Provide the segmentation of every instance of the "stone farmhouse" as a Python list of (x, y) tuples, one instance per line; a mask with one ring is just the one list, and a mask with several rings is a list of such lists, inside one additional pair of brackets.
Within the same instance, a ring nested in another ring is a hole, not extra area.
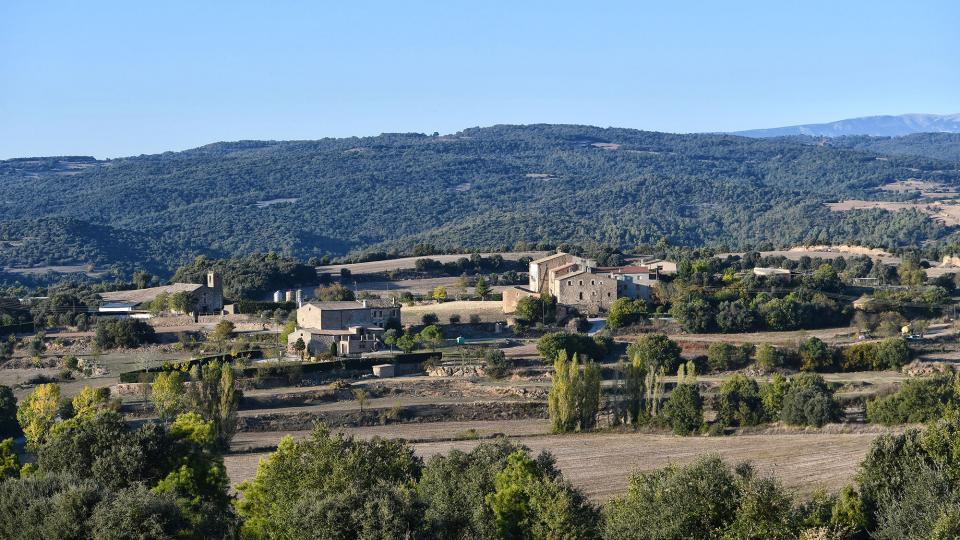
[(529, 266), (529, 287), (516, 286), (503, 291), (503, 311), (507, 314), (515, 312), (518, 302), (524, 297), (536, 297), (548, 293), (556, 298), (558, 305), (574, 308), (584, 314), (595, 315), (606, 311), (616, 299), (623, 297), (649, 299), (652, 295), (652, 287), (660, 278), (660, 267), (655, 265), (611, 267), (598, 267), (594, 261), (566, 253), (559, 252), (531, 262)]
[(103, 314), (132, 315), (141, 308), (154, 300), (162, 294), (174, 295), (180, 293), (186, 293), (190, 295), (193, 315), (221, 313), (224, 307), (222, 276), (216, 272), (208, 272), (206, 282), (202, 284), (184, 283), (176, 283), (169, 285), (132, 290), (108, 292), (99, 295), (103, 301), (98, 311)]
[(288, 336), (288, 347), (292, 350), (295, 343), (301, 338), (306, 346), (306, 353), (312, 356), (335, 351), (337, 356), (353, 355), (376, 351), (381, 347), (385, 327), (391, 320), (400, 321), (400, 306), (389, 301), (375, 300), (363, 300), (359, 301), (313, 301), (305, 304), (297, 310), (297, 329)]

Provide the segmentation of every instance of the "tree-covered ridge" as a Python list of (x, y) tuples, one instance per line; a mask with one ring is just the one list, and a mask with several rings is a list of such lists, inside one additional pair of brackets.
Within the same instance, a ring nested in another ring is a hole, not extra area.
[[(407, 249), (426, 241), (443, 248), (498, 249), (525, 242), (595, 242), (624, 246), (667, 238), (674, 244), (742, 246), (767, 241), (779, 245), (807, 242), (854, 242), (891, 247), (944, 238), (950, 231), (919, 213), (871, 211), (830, 213), (822, 203), (845, 198), (878, 198), (877, 186), (908, 177), (960, 185), (960, 173), (936, 160), (907, 156), (880, 159), (868, 152), (785, 139), (757, 139), (715, 134), (678, 135), (634, 130), (564, 125), (474, 127), (453, 135), (387, 134), (375, 137), (278, 142), (250, 141), (214, 144), (183, 152), (126, 158), (68, 167), (61, 159), (0, 162), (0, 213), (8, 224), (0, 230), (0, 239), (28, 240), (21, 246), (0, 245), (0, 263), (36, 263), (42, 250), (48, 262), (145, 261), (171, 269), (198, 254), (222, 256), (271, 251), (302, 257), (342, 254), (367, 250)], [(32, 229), (60, 227), (38, 246)], [(73, 219), (107, 230), (86, 232)], [(6, 230), (19, 227), (19, 238)]]
[(960, 133), (918, 133), (897, 137), (849, 136), (830, 138), (803, 136), (791, 137), (787, 140), (796, 140), (814, 144), (821, 144), (841, 148), (847, 148), (887, 155), (904, 156), (918, 156), (947, 161), (960, 162)]

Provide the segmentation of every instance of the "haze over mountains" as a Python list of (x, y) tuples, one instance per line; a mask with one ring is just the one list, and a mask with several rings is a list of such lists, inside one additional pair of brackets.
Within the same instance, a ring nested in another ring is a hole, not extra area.
[(801, 135), (834, 137), (860, 135), (879, 136), (883, 137), (900, 136), (918, 133), (960, 133), (960, 114), (941, 115), (929, 114), (903, 114), (874, 116), (846, 119), (833, 122), (748, 130), (733, 133), (737, 135), (762, 138)]
[(960, 187), (958, 163), (944, 160), (959, 153), (958, 134), (926, 134), (900, 138), (845, 137), (824, 141), (807, 137), (760, 139), (718, 134), (671, 134), (626, 129), (544, 124), (523, 126), (507, 125), (467, 129), (451, 135), (396, 134), (310, 141), (246, 141), (217, 143), (186, 151), (99, 161), (92, 158), (36, 158), (0, 161), (0, 266), (72, 264), (118, 265), (167, 272), (201, 254), (218, 257), (273, 251), (302, 257), (411, 250), (417, 244), (428, 243), (444, 249), (494, 250), (541, 242), (632, 246), (666, 239), (673, 244), (741, 247), (765, 245), (784, 246), (807, 242), (855, 242), (888, 247), (943, 240), (954, 230), (918, 211), (886, 212), (881, 209), (831, 213), (824, 203), (847, 198), (902, 198), (906, 195), (879, 191), (879, 187), (898, 180), (915, 179)]

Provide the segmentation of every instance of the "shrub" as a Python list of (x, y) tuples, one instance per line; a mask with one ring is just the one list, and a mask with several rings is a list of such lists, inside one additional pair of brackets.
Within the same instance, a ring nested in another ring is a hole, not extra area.
[(717, 394), (714, 399), (714, 408), (717, 415), (716, 419), (719, 424), (725, 426), (750, 426), (762, 423), (766, 418), (762, 400), (757, 382), (742, 375), (736, 375), (722, 383)]
[(764, 343), (758, 347), (756, 351), (755, 362), (757, 368), (765, 371), (769, 371), (782, 365), (782, 359), (778, 350), (770, 344)]
[(610, 306), (607, 319), (607, 326), (614, 329), (632, 325), (643, 321), (647, 315), (647, 307), (645, 302), (640, 299), (634, 300), (625, 297), (615, 300)]
[(452, 324), (459, 324), (461, 320), (461, 316), (458, 314), (451, 314), (449, 317), (449, 323)]
[(510, 364), (506, 358), (504, 352), (498, 349), (489, 349), (484, 353), (485, 369), (486, 374), (495, 379), (499, 379), (507, 375), (509, 371)]
[(679, 384), (674, 389), (664, 405), (663, 411), (665, 419), (676, 434), (681, 435), (689, 435), (697, 431), (703, 423), (703, 401), (698, 388), (695, 384)]
[(799, 351), (801, 359), (801, 370), (806, 371), (824, 371), (828, 370), (834, 366), (834, 351), (821, 340), (815, 337), (810, 337), (800, 344)]
[(821, 376), (808, 374), (800, 374), (790, 380), (790, 385), (783, 398), (782, 407), (779, 416), (785, 423), (795, 425), (810, 425), (819, 427), (827, 423), (839, 420), (841, 416), (841, 409)]
[(117, 348), (121, 347), (131, 348), (155, 341), (155, 331), (150, 325), (140, 320), (132, 319), (102, 319), (97, 322), (95, 341), (97, 345), (103, 349)]
[(682, 362), (680, 355), (681, 349), (677, 343), (669, 339), (665, 334), (658, 333), (656, 334), (648, 334), (641, 337), (628, 347), (627, 352), (628, 357), (634, 365), (642, 367), (649, 372), (655, 372), (662, 366), (667, 373), (675, 373)]
[(562, 332), (547, 333), (539, 339), (537, 345), (538, 351), (545, 361), (551, 363), (555, 361), (561, 351), (565, 351), (570, 358), (576, 353), (582, 357), (597, 358), (602, 358), (606, 353), (592, 337), (581, 334)]
[(434, 313), (424, 313), (421, 318), (422, 325), (433, 325), (439, 322), (438, 316)]
[(899, 337), (890, 337), (878, 343), (864, 343), (856, 344), (846, 348), (842, 352), (842, 358), (841, 369), (845, 371), (880, 370), (887, 369), (898, 369), (910, 361), (910, 352), (906, 340)]
[(888, 425), (925, 422), (939, 418), (942, 414), (946, 405), (954, 396), (951, 379), (948, 375), (925, 379), (909, 379), (904, 382), (897, 393), (868, 401), (866, 409), (867, 419), (871, 422)]
[(745, 366), (749, 361), (754, 351), (753, 345), (749, 344), (745, 344), (738, 346), (728, 343), (718, 342), (710, 345), (708, 352), (708, 360), (711, 370), (716, 371), (725, 371), (739, 368)]
[(478, 324), (481, 322), (481, 318), (479, 314), (470, 314), (468, 319), (470, 324)]

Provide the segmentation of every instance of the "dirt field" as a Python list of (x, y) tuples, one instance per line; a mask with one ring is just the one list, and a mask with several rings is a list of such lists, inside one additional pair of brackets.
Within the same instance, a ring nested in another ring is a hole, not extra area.
[[(787, 487), (806, 495), (821, 487), (835, 492), (850, 480), (877, 433), (836, 434), (816, 433), (748, 435), (724, 437), (689, 437), (628, 433), (610, 433), (573, 435), (517, 436), (514, 440), (528, 446), (535, 452), (548, 449), (556, 458), (558, 466), (569, 480), (586, 491), (595, 500), (602, 501), (625, 492), (629, 474), (635, 470), (651, 470), (673, 463), (690, 463), (702, 454), (715, 453), (731, 462), (750, 460), (762, 473), (777, 476)], [(225, 458), (227, 469), (233, 485), (254, 475), (259, 460), (267, 453), (229, 455)], [(475, 439), (449, 442), (426, 442), (413, 445), (419, 455), (426, 457), (456, 449), (466, 450), (478, 443)], [(461, 424), (455, 429), (465, 429)]]
[[(424, 295), (430, 294), (436, 286), (446, 287), (449, 297), (454, 297), (458, 294), (471, 295), (475, 292), (471, 285), (464, 290), (459, 288), (460, 277), (442, 277), (438, 278), (415, 279), (391, 281), (357, 282), (357, 290), (361, 292), (369, 292), (377, 294), (407, 292)], [(496, 292), (500, 292), (509, 286), (494, 285), (490, 289)]]
[(479, 315), (482, 322), (501, 322), (506, 320), (500, 301), (453, 301), (440, 304), (430, 304), (410, 306), (404, 306), (401, 310), (401, 323), (406, 324), (419, 324), (424, 313), (435, 313), (442, 323), (446, 323), (451, 315), (456, 314), (460, 315), (462, 321), (467, 322), (470, 315), (475, 314)]
[(949, 226), (960, 225), (960, 205), (950, 204), (957, 201), (939, 201), (928, 203), (853, 200), (846, 200), (836, 203), (827, 203), (826, 205), (832, 211), (845, 211), (861, 209), (881, 209), (889, 211), (897, 211), (909, 209), (915, 209), (925, 213)]
[[(317, 267), (318, 272), (331, 273), (339, 273), (341, 269), (345, 268), (356, 274), (362, 274), (388, 272), (394, 270), (405, 270), (415, 268), (416, 259), (429, 258), (443, 263), (455, 261), (463, 257), (469, 257), (468, 253), (455, 255), (434, 255), (418, 257), (410, 257), (378, 261), (340, 265), (333, 265)], [(529, 252), (517, 252), (499, 253), (505, 260), (516, 260), (525, 257), (539, 258), (547, 252), (531, 251)], [(482, 253), (484, 257), (495, 255), (497, 253)]]

